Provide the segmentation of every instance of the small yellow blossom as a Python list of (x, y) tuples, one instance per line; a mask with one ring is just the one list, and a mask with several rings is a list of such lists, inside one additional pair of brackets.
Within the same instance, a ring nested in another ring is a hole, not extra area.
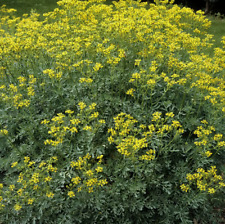
[(102, 63), (96, 63), (94, 67), (93, 68), (94, 71), (96, 72), (100, 69), (104, 67), (100, 64)]
[(51, 192), (47, 192), (46, 195), (48, 198), (53, 198), (54, 196), (55, 195)]
[(87, 172), (86, 170), (86, 174), (90, 177), (94, 175), (92, 174), (94, 174), (92, 170), (88, 170)]
[(17, 211), (21, 210), (22, 206), (20, 204), (16, 204), (14, 207), (15, 210)]
[(80, 183), (81, 179), (80, 177), (75, 177), (71, 179), (71, 182), (76, 185), (78, 185)]
[(28, 205), (32, 205), (34, 201), (34, 199), (30, 199), (29, 197), (27, 204), (28, 202)]
[(134, 96), (134, 94), (135, 90), (133, 88), (129, 89), (126, 93), (128, 95)]
[(210, 151), (206, 151), (205, 154), (208, 158), (209, 157), (212, 155), (212, 152)]
[(15, 187), (15, 185), (10, 185), (9, 188), (12, 192), (13, 191)]
[(173, 112), (170, 112), (166, 113), (167, 118), (168, 117), (172, 117), (170, 118), (174, 117), (174, 113)]
[(97, 174), (98, 173), (103, 171), (103, 168), (98, 166), (95, 170), (96, 170)]
[(215, 189), (213, 188), (208, 188), (208, 192), (211, 194), (215, 193)]
[(2, 135), (8, 135), (8, 130), (4, 129), (1, 129), (0, 132)]
[(90, 110), (95, 110), (95, 109), (97, 105), (96, 103), (92, 103), (89, 107)]
[(78, 187), (77, 191), (80, 192), (82, 189), (82, 187)]
[(69, 114), (73, 114), (75, 112), (71, 110), (66, 110), (65, 113)]
[(106, 179), (102, 179), (104, 180), (99, 180), (98, 183), (99, 186), (103, 186), (109, 183), (107, 181)]
[(11, 164), (11, 166), (12, 168), (16, 166), (17, 166), (18, 162), (15, 162)]
[(184, 184), (183, 183), (180, 187), (182, 191), (187, 192), (189, 190), (189, 186)]
[(47, 182), (51, 181), (53, 179), (49, 176), (45, 178), (44, 181)]
[(221, 140), (223, 136), (222, 134), (217, 134), (214, 136), (214, 140), (217, 141)]
[(83, 130), (90, 131), (92, 130), (92, 127), (87, 125), (83, 128)]
[(83, 102), (79, 102), (78, 105), (80, 108), (80, 110), (83, 110), (86, 106), (87, 105)]
[(24, 163), (28, 163), (30, 161), (30, 157), (24, 157)]
[(68, 195), (70, 198), (75, 197), (75, 193), (73, 191), (69, 191), (68, 194)]
[(153, 113), (152, 117), (153, 115), (152, 121), (156, 121), (160, 119), (161, 118), (161, 114), (163, 113), (160, 112), (157, 112)]
[(141, 59), (135, 59), (135, 66), (139, 66), (141, 61)]
[(99, 123), (104, 124), (106, 123), (106, 121), (102, 119), (98, 121)]

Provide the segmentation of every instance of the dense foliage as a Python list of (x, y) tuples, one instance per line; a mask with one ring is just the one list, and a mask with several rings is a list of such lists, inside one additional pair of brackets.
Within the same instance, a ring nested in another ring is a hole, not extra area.
[[(224, 188), (225, 112), (225, 49), (216, 48), (212, 57), (203, 52), (212, 46), (212, 36), (206, 33), (210, 24), (201, 11), (195, 12), (188, 8), (181, 8), (171, 2), (155, 0), (154, 4), (141, 3), (140, 1), (122, 0), (106, 6), (102, 0), (81, 1), (75, 0), (63, 0), (58, 2), (59, 8), (45, 14), (44, 22), (38, 19), (39, 15), (35, 13), (18, 18), (13, 15), (14, 10), (1, 7), (0, 14), (0, 132), (1, 157), (0, 162), (1, 181), (0, 188), (0, 223), (153, 223), (213, 223), (218, 224), (219, 213), (224, 204)], [(222, 41), (225, 46), (225, 38)]]

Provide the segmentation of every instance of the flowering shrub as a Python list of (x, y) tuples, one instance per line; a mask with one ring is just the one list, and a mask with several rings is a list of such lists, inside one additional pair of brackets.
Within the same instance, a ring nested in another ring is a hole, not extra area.
[(224, 204), (224, 194), (225, 106), (225, 36), (222, 40), (224, 49), (214, 48), (214, 55), (209, 57), (206, 50), (212, 47), (213, 37), (206, 32), (211, 23), (204, 16), (202, 11), (195, 12), (188, 8), (181, 8), (168, 0), (155, 0), (154, 5), (130, 0), (121, 0), (110, 5), (105, 5), (103, 0), (61, 0), (54, 11), (44, 14), (44, 21), (39, 20), (39, 14), (33, 12), (20, 18), (14, 16), (14, 10), (2, 6), (0, 10), (0, 103), (1, 107), (0, 134), (1, 155), (0, 160), (0, 223), (178, 223), (218, 223), (220, 209)]

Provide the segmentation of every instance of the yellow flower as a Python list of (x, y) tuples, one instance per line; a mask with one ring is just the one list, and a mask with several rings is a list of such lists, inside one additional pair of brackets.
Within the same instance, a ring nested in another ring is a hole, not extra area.
[(81, 179), (80, 177), (74, 177), (76, 178), (72, 178), (71, 181), (73, 184), (78, 185), (80, 183)]
[(51, 121), (44, 119), (46, 120), (41, 121), (41, 124), (47, 124)]
[(77, 191), (80, 192), (82, 189), (82, 187), (78, 187)]
[(208, 123), (206, 120), (202, 120), (201, 123), (205, 124), (209, 124)]
[(97, 105), (96, 103), (92, 103), (89, 107), (90, 110), (94, 110)]
[(93, 69), (96, 73), (100, 68), (104, 67), (99, 63), (96, 63), (94, 67), (93, 68)]
[(75, 193), (73, 191), (69, 191), (68, 194), (68, 195), (70, 198), (75, 197)]
[(135, 66), (139, 66), (141, 61), (141, 59), (135, 59)]
[(14, 207), (15, 210), (17, 211), (21, 210), (22, 206), (20, 204), (16, 204)]
[(109, 138), (108, 136), (108, 141), (111, 145), (114, 141), (114, 140), (111, 135)]
[(38, 185), (34, 185), (33, 190), (37, 190), (39, 186)]
[(76, 166), (76, 162), (74, 161), (73, 160), (70, 164), (72, 168)]
[(99, 119), (99, 123), (104, 124), (106, 123), (105, 120), (101, 119), (100, 121)]
[(161, 118), (161, 114), (163, 113), (160, 112), (157, 112), (153, 113), (152, 117), (153, 115), (152, 121), (156, 121), (160, 119)]
[(83, 102), (79, 102), (78, 105), (80, 108), (80, 110), (83, 110), (86, 106), (87, 105)]
[(88, 190), (89, 193), (92, 193), (93, 191), (93, 187), (89, 187)]
[(45, 178), (45, 182), (48, 182), (52, 180), (53, 179), (49, 176)]
[(82, 129), (87, 131), (89, 130), (90, 132), (92, 129), (92, 127), (87, 125)]
[(65, 113), (69, 114), (73, 114), (75, 112), (71, 110), (66, 110)]
[(224, 136), (221, 134), (217, 134), (214, 136), (214, 140), (217, 141), (222, 140), (220, 139)]
[(1, 129), (0, 132), (2, 135), (8, 135), (8, 130), (4, 129)]
[(98, 112), (93, 112), (95, 113), (91, 114), (90, 118), (96, 118), (100, 115), (99, 114)]
[(12, 192), (13, 191), (15, 187), (15, 185), (10, 185), (9, 188)]
[(24, 190), (25, 189), (19, 189), (17, 192), (18, 195), (21, 196)]
[(176, 120), (172, 121), (172, 126), (176, 128), (181, 127), (182, 127), (179, 121), (174, 121)]
[(101, 155), (97, 157), (98, 161), (99, 159), (98, 164), (101, 164), (103, 159), (103, 155)]
[(104, 185), (108, 184), (107, 180), (105, 179), (101, 180), (99, 180), (98, 185), (100, 186), (104, 186)]
[(212, 152), (210, 151), (206, 151), (205, 154), (208, 158), (209, 157), (212, 155)]
[(134, 96), (134, 94), (135, 90), (133, 88), (129, 89), (126, 93), (128, 95)]
[(153, 79), (149, 79), (147, 82), (147, 84), (152, 86), (156, 84), (156, 81)]
[(29, 162), (28, 167), (30, 167), (36, 163), (34, 161), (30, 161), (32, 162)]
[(24, 163), (28, 163), (30, 161), (30, 157), (24, 157)]
[(166, 113), (166, 116), (171, 117), (171, 118), (174, 117), (174, 113), (173, 112), (170, 112)]
[(91, 187), (89, 186), (94, 186), (97, 182), (97, 178), (93, 178), (86, 181), (86, 186)]
[(183, 183), (180, 187), (182, 191), (187, 192), (189, 190), (189, 186), (184, 184)]
[(208, 192), (211, 194), (215, 193), (215, 189), (213, 188), (208, 188)]
[(88, 170), (87, 172), (86, 170), (86, 174), (90, 177), (93, 176), (93, 171), (92, 170)]
[(11, 166), (12, 168), (16, 166), (17, 166), (18, 162), (15, 162), (11, 164)]
[(28, 199), (28, 203), (27, 201), (28, 205), (32, 205), (34, 201), (34, 199)]
[(78, 131), (76, 127), (72, 127), (71, 129), (70, 127), (70, 131), (73, 133), (77, 133)]
[(53, 198), (54, 194), (51, 192), (47, 192), (46, 195), (48, 198)]
[(97, 174), (98, 173), (103, 171), (103, 168), (98, 166), (95, 170), (96, 170)]

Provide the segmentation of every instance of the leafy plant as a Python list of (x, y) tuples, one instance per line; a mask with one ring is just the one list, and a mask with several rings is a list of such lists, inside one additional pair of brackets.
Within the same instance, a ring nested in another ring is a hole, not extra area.
[[(196, 220), (200, 223), (219, 223), (218, 207), (222, 208), (224, 204), (224, 169), (225, 129), (223, 125), (225, 109), (224, 93), (225, 83), (224, 74), (225, 48), (215, 48), (213, 57), (203, 53), (212, 46), (213, 38), (207, 32), (210, 24), (201, 11), (195, 12), (188, 8), (181, 8), (167, 0), (150, 4), (129, 0), (122, 0), (106, 6), (102, 0), (83, 1), (73, 0), (63, 0), (58, 2), (59, 8), (43, 15), (45, 20), (40, 22), (38, 13), (33, 12), (20, 18), (15, 17), (12, 9), (1, 8), (0, 92), (1, 123), (0, 136), (1, 151), (0, 168), (2, 180), (0, 187), (1, 223), (162, 223), (192, 223)], [(221, 42), (225, 45), (224, 37)]]

